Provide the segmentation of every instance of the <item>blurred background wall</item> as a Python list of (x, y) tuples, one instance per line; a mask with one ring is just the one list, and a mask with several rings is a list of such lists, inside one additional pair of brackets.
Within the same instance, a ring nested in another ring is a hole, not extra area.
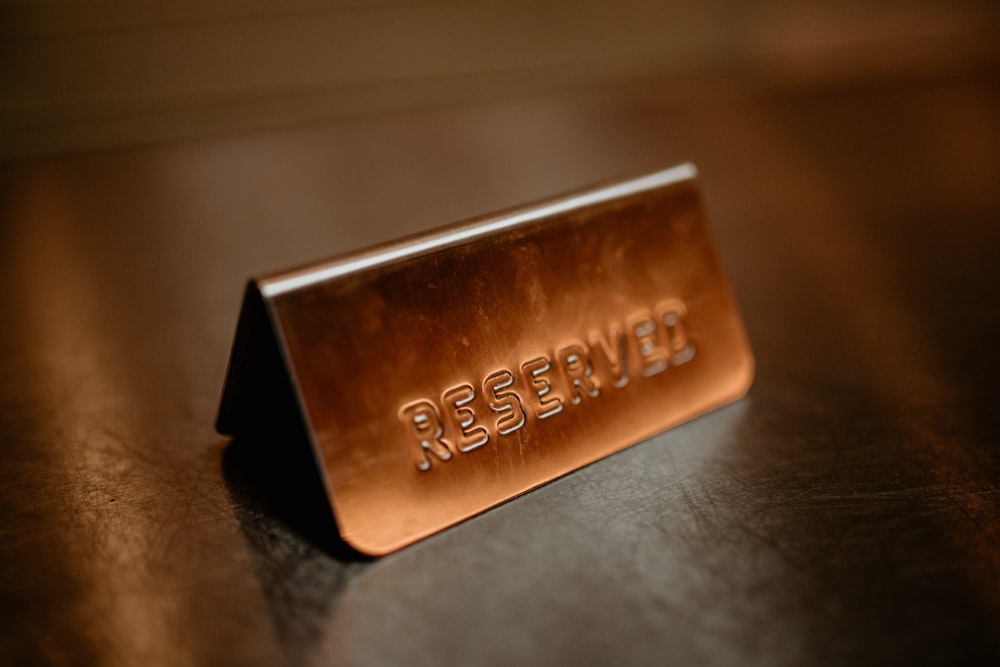
[(969, 60), (997, 62), (982, 51), (996, 52), (997, 3), (932, 0), (878, 2), (803, 0), (656, 2), (649, 0), (534, 1), (331, 0), (0, 0), (0, 160), (139, 144), (429, 106), (533, 94), (652, 77), (671, 77), (680, 96), (691, 81), (756, 82), (803, 85), (816, 81), (870, 79), (907, 70), (948, 69)]

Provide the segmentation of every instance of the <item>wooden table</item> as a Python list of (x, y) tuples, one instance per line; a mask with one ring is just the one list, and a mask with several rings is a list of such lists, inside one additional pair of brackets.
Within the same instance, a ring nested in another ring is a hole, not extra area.
[[(1000, 352), (1000, 79), (995, 60), (915, 73), (812, 81), (651, 78), (543, 95), (383, 114), (274, 132), (11, 164), (2, 169), (0, 254), (0, 660), (5, 664), (705, 664), (997, 664), (1000, 659)], [(299, 437), (233, 444), (211, 430), (245, 278), (627, 173), (684, 160), (699, 165), (722, 255), (755, 347), (759, 375), (747, 399), (619, 453), (386, 559), (362, 560), (342, 551)]]

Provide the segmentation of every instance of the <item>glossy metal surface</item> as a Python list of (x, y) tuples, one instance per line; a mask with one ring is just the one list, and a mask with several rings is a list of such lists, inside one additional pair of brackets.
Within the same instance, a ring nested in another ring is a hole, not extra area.
[[(265, 362), (239, 344), (248, 327), (274, 326), (343, 539), (362, 552), (380, 556), (745, 394), (753, 377), (753, 362), (742, 324), (716, 256), (692, 166), (682, 166), (603, 186), (253, 282), (244, 310), (266, 308), (268, 324), (244, 315), (234, 351), (235, 374), (227, 381), (227, 395), (241, 392), (241, 368)], [(218, 422), (222, 432), (249, 435), (259, 428), (258, 416), (276, 408), (226, 395)]]

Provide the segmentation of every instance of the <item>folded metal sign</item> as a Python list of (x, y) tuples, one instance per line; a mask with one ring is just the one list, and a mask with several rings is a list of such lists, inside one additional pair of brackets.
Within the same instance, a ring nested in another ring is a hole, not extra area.
[(223, 434), (248, 434), (263, 427), (263, 418), (278, 408), (276, 385), (291, 386), (286, 408), (304, 422), (343, 539), (359, 551), (376, 556), (391, 552), (663, 430), (743, 396), (753, 379), (753, 360), (740, 317), (720, 267), (691, 164), (683, 165), (626, 181), (605, 185), (490, 217), (456, 225), (310, 266), (251, 281), (244, 301), (217, 424)]

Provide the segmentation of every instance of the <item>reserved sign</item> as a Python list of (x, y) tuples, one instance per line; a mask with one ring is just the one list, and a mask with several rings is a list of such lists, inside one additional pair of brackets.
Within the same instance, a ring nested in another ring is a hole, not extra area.
[(743, 326), (714, 249), (692, 165), (681, 166), (602, 186), (249, 282), (216, 427), (225, 434), (245, 434), (261, 429), (268, 411), (267, 397), (277, 383), (290, 390), (313, 446), (341, 534), (346, 542), (366, 554), (381, 556), (743, 395), (753, 379), (753, 361)]

